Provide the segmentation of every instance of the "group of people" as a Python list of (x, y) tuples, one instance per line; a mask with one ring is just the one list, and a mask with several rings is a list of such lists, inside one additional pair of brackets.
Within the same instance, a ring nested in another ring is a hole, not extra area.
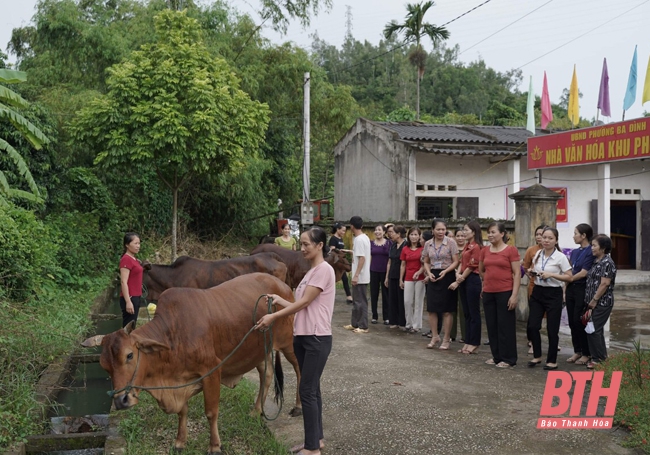
[[(346, 278), (343, 283), (347, 294), (353, 301), (351, 323), (344, 328), (360, 333), (368, 333), (367, 285), (371, 288), (371, 323), (379, 323), (378, 298), (382, 294), (382, 316), (385, 325), (414, 333), (421, 332), (424, 298), (432, 334), (427, 348), (449, 350), (459, 299), (464, 317), (464, 345), (458, 352), (468, 355), (476, 354), (481, 344), (480, 300), (483, 304), (491, 356), (486, 362), (500, 368), (511, 368), (517, 364), (516, 315), (522, 272), (520, 256), (516, 248), (507, 244), (508, 239), (504, 224), (495, 221), (487, 227), (488, 245), (484, 246), (479, 222), (471, 221), (449, 236), (444, 220), (433, 220), (430, 233), (398, 225), (379, 225), (374, 230), (375, 238), (372, 242), (363, 231), (363, 220), (355, 215), (350, 221), (353, 236), (351, 293)], [(616, 267), (609, 254), (613, 243), (605, 234), (594, 236), (590, 225), (582, 224), (575, 227), (574, 240), (578, 245), (569, 259), (559, 250), (557, 229), (541, 225), (536, 231), (537, 244), (526, 252), (523, 270), (531, 280), (527, 334), (533, 350), (533, 359), (527, 365), (534, 367), (541, 362), (541, 321), (546, 315), (549, 344), (545, 369), (557, 369), (558, 335), (563, 302), (566, 301), (574, 353), (567, 361), (592, 368), (607, 357), (604, 336), (604, 326), (612, 310)], [(304, 455), (318, 455), (324, 446), (320, 379), (332, 347), (332, 319), (336, 290), (334, 269), (324, 260), (331, 248), (344, 249), (345, 225), (335, 224), (330, 241), (322, 228), (313, 227), (301, 234), (299, 247), (311, 267), (296, 289), (294, 303), (275, 295), (268, 295), (281, 310), (266, 315), (257, 322), (256, 329), (266, 331), (277, 318), (294, 314), (294, 348), (301, 370), (299, 390), (303, 408), (304, 442), (292, 448), (292, 452)], [(136, 256), (140, 248), (140, 237), (133, 232), (124, 236), (124, 254), (120, 261), (121, 299), (124, 325), (137, 317), (142, 287), (142, 268)], [(284, 239), (290, 249), (296, 248), (289, 239)], [(582, 321), (588, 321), (586, 331)]]
[[(530, 368), (542, 363), (541, 325), (545, 317), (549, 344), (544, 370), (558, 369), (557, 357), (562, 309), (566, 304), (574, 354), (566, 361), (592, 368), (607, 357), (604, 336), (604, 326), (611, 312), (616, 268), (610, 255), (612, 245), (609, 237), (601, 234), (594, 237), (592, 228), (587, 224), (576, 225), (573, 239), (577, 246), (569, 258), (560, 250), (558, 230), (547, 226), (539, 226), (535, 231), (536, 245), (527, 250), (522, 263), (518, 249), (508, 244), (508, 236), (503, 223), (493, 222), (487, 228), (488, 245), (484, 245), (482, 231), (478, 222), (472, 220), (454, 232), (450, 232), (444, 220), (434, 220), (428, 232), (393, 224), (375, 226), (372, 242), (363, 231), (363, 220), (356, 215), (349, 220), (353, 233), (352, 292), (345, 291), (353, 300), (351, 322), (343, 327), (356, 333), (368, 333), (367, 284), (371, 287), (371, 324), (379, 323), (378, 300), (382, 294), (382, 322), (390, 328), (415, 333), (422, 331), (423, 308), (426, 301), (431, 341), (426, 346), (430, 349), (448, 350), (455, 336), (458, 312), (464, 345), (458, 352), (469, 355), (478, 353), (481, 342), (481, 300), (492, 357), (485, 362), (503, 369), (517, 365), (516, 314), (522, 277), (528, 275), (529, 315), (527, 325), (527, 335), (533, 359), (527, 363)], [(334, 229), (340, 233), (344, 226), (337, 224)], [(339, 248), (343, 246), (342, 235), (338, 235)]]

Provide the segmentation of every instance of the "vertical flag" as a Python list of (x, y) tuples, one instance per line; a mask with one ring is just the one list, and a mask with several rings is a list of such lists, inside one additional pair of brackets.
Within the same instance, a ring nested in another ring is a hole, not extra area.
[(572, 126), (576, 126), (579, 121), (579, 94), (577, 78), (576, 70), (576, 66), (574, 64), (574, 69), (570, 89), (568, 105), (568, 118), (570, 119)]
[(637, 46), (635, 46), (635, 49), (628, 79), (628, 83), (625, 95), (623, 109), (625, 111), (629, 109), (634, 103), (636, 98), (637, 76)]
[(527, 103), (527, 125), (526, 129), (535, 135), (535, 128), (534, 105), (534, 98), (533, 87), (532, 74), (530, 80)]
[(609, 82), (608, 71), (607, 67), (606, 58), (604, 58), (600, 86), (598, 102), (597, 107), (601, 111), (602, 115), (607, 117), (611, 117), (610, 101), (609, 92)]
[(553, 120), (552, 110), (548, 90), (546, 72), (544, 72), (544, 77), (542, 94), (541, 103), (541, 125), (542, 129), (546, 129), (547, 125)]
[(642, 98), (642, 104), (643, 104), (648, 101), (650, 101), (650, 57), (649, 59), (648, 66), (646, 74)]

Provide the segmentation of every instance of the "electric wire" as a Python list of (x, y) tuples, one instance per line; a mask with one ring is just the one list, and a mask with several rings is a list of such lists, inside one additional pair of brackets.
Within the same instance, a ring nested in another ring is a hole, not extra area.
[[(416, 39), (412, 38), (406, 40), (402, 43), (388, 50), (369, 58), (357, 63), (348, 66), (335, 71), (327, 72), (331, 75), (338, 74), (377, 59), (393, 52), (401, 48), (413, 43)], [(485, 0), (485, 1), (450, 20), (441, 25), (440, 27), (443, 27), (452, 23), (486, 4), (492, 0)], [(419, 39), (426, 34), (423, 33), (419, 35)]]
[(635, 9), (649, 2), (650, 0), (644, 0), (643, 2), (612, 18), (610, 18), (606, 21), (572, 39), (557, 47), (531, 60), (514, 69), (518, 70), (556, 51), (557, 50), (562, 48), (584, 36), (602, 27)]
[(554, 0), (550, 0), (545, 3), (526, 14), (522, 16), (493, 33), (489, 35), (483, 39), (463, 50), (463, 51), (458, 54), (459, 56), (480, 44), (499, 33), (512, 25), (516, 23), (540, 9), (553, 1)]

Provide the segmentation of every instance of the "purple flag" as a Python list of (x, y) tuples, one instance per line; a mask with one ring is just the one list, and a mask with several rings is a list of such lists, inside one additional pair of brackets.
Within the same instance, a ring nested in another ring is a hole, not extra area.
[(600, 86), (598, 102), (597, 106), (601, 111), (602, 115), (607, 117), (611, 117), (610, 103), (609, 92), (609, 80), (606, 59), (604, 57)]

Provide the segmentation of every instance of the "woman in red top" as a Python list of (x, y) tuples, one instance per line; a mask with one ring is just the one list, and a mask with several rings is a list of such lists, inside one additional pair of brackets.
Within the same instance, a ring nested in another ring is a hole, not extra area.
[(421, 231), (416, 226), (408, 230), (408, 240), (407, 247), (403, 248), (400, 255), (401, 264), (400, 271), (400, 288), (404, 289), (404, 302), (406, 323), (405, 330), (411, 333), (416, 333), (420, 331), (422, 326), (422, 320), (424, 296), (425, 291), (423, 279), (424, 277), (424, 271), (421, 260), (422, 249), (421, 238)]
[(501, 368), (507, 368), (515, 366), (517, 362), (516, 333), (516, 317), (515, 310), (517, 306), (521, 277), (519, 252), (515, 247), (506, 245), (507, 239), (504, 223), (493, 222), (488, 227), (488, 239), (491, 245), (481, 250), (479, 265), (479, 272), (483, 279), (483, 301), (486, 324), (492, 357), (485, 362)]
[(481, 330), (480, 301), (482, 286), (478, 270), (482, 245), (482, 238), (481, 227), (477, 221), (472, 221), (464, 226), (464, 230), (466, 242), (461, 255), (461, 260), (460, 275), (452, 285), (454, 288), (458, 287), (462, 306), (465, 317), (465, 344), (459, 352), (466, 354), (477, 354), (480, 346)]
[(136, 256), (140, 249), (140, 237), (135, 233), (130, 232), (125, 234), (123, 243), (124, 247), (124, 253), (119, 263), (121, 283), (120, 304), (123, 320), (122, 327), (124, 327), (134, 320), (137, 323), (138, 314), (141, 302), (143, 274), (143, 268)]

